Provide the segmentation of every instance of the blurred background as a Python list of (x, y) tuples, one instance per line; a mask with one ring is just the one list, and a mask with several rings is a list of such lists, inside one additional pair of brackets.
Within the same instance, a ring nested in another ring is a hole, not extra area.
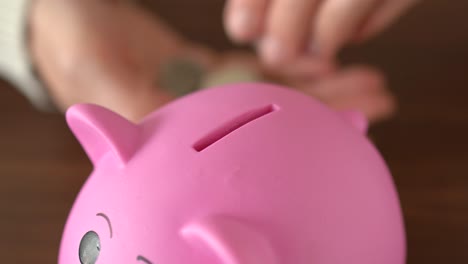
[[(408, 264), (468, 263), (468, 17), (468, 1), (460, 0), (445, 1), (439, 0), (426, 0), (383, 34), (364, 45), (347, 49), (340, 56), (345, 63), (361, 62), (377, 66), (385, 72), (390, 84), (390, 88), (397, 96), (399, 107), (396, 116), (371, 128), (371, 136), (387, 161), (392, 172), (400, 195), (406, 223), (408, 244)], [(86, 156), (68, 129), (62, 115), (43, 114), (31, 108), (25, 99), (6, 82), (1, 82), (0, 88), (0, 258), (2, 263), (56, 263), (61, 233), (69, 210), (76, 195), (92, 168)], [(223, 31), (221, 19), (223, 1), (215, 0), (194, 1), (172, 0), (147, 1), (147, 6), (191, 38), (223, 51), (232, 48)]]

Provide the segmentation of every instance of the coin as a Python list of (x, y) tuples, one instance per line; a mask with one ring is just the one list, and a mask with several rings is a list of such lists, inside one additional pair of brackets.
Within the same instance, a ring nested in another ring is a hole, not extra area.
[(229, 84), (247, 82), (253, 82), (262, 80), (261, 76), (254, 70), (247, 67), (244, 67), (240, 65), (233, 65), (217, 71), (212, 72), (207, 74), (204, 79), (201, 86), (203, 90), (204, 89), (222, 85)]
[(198, 89), (199, 88), (204, 77), (205, 71), (203, 67), (195, 62), (189, 59), (183, 58), (173, 58), (163, 65), (160, 70), (158, 74), (158, 81), (159, 87), (166, 90), (172, 94), (176, 96), (180, 96), (188, 94)]

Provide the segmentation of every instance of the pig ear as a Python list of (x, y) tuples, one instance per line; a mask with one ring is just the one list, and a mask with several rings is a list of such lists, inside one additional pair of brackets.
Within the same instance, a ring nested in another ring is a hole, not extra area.
[(70, 128), (86, 152), (91, 161), (95, 164), (107, 153), (111, 153), (118, 163), (123, 166), (128, 162), (134, 153), (137, 147), (138, 133), (138, 127), (134, 124), (117, 114), (109, 110), (99, 106), (90, 104), (78, 104), (69, 108), (66, 114), (66, 119)]
[(191, 223), (181, 230), (182, 236), (195, 247), (206, 249), (213, 254), (224, 264), (274, 264), (278, 262), (270, 243), (262, 234), (250, 226), (238, 220), (223, 216), (214, 216)]
[(355, 128), (359, 130), (361, 133), (366, 134), (368, 130), (368, 121), (364, 114), (358, 111), (348, 110), (346, 111), (341, 111), (340, 114), (343, 118)]

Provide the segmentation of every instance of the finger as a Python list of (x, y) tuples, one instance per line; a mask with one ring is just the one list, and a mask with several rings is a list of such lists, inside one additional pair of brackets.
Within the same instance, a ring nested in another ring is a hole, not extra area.
[(246, 42), (254, 40), (260, 35), (268, 4), (273, 0), (229, 0), (225, 6), (224, 19), (225, 28), (230, 38), (237, 42)]
[(389, 26), (394, 22), (396, 22), (396, 18), (401, 15), (404, 11), (409, 9), (419, 2), (419, 0), (395, 0), (393, 1), (385, 1), (375, 12), (366, 23), (357, 37), (358, 40), (361, 41), (365, 40), (373, 36), (382, 31)]
[(310, 81), (327, 76), (328, 74), (332, 74), (336, 69), (336, 66), (334, 62), (324, 61), (319, 60), (315, 58), (308, 56), (303, 56), (289, 63), (288, 62), (288, 67), (284, 67), (281, 71), (281, 75), (285, 78), (289, 78), (297, 80)]
[(312, 87), (303, 89), (305, 92), (317, 98), (331, 107), (340, 110), (347, 110), (351, 109), (361, 111), (368, 117), (371, 122), (377, 121), (391, 116), (395, 112), (396, 104), (394, 97), (386, 90), (385, 82), (381, 74), (374, 70), (362, 67), (353, 67), (337, 74), (330, 78), (321, 81)]
[(359, 111), (367, 118), (370, 123), (374, 123), (388, 118), (392, 116), (395, 112), (395, 105), (393, 97), (389, 94), (358, 94), (345, 98), (341, 98), (329, 104), (331, 107), (338, 110), (347, 110), (351, 109)]
[(377, 91), (385, 91), (385, 80), (381, 73), (371, 68), (362, 66), (353, 66), (353, 67), (345, 69), (323, 80), (316, 85), (310, 87), (310, 90), (315, 92), (316, 94), (324, 98), (329, 98), (346, 97), (353, 94), (360, 93), (373, 93)]
[(321, 56), (328, 58), (335, 56), (336, 52), (349, 41), (350, 41), (373, 11), (381, 4), (382, 0), (356, 0), (352, 1), (348, 0), (328, 0), (323, 3), (318, 12), (317, 19), (314, 30), (313, 43), (312, 45), (318, 47)]
[(164, 91), (164, 90), (151, 86), (143, 87), (133, 87), (123, 87), (106, 91), (101, 91), (101, 96), (94, 95), (87, 100), (90, 101), (94, 101), (94, 103), (105, 107), (118, 113), (129, 120), (138, 123), (143, 118), (155, 110), (171, 101), (175, 98)]
[(262, 58), (267, 64), (274, 65), (278, 65), (294, 58), (303, 50), (307, 39), (310, 34), (311, 17), (313, 16), (318, 0), (276, 0), (267, 15), (266, 27), (263, 39), (260, 44), (260, 54)]

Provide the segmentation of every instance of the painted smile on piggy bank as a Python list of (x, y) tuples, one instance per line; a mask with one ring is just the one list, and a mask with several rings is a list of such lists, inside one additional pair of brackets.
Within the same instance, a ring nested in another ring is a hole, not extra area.
[(367, 127), (366, 120), (357, 112), (335, 112), (312, 98), (287, 88), (264, 84), (251, 83), (224, 86), (204, 90), (184, 97), (150, 114), (140, 124), (133, 124), (107, 109), (87, 104), (73, 106), (67, 113), (67, 122), (94, 165), (94, 169), (80, 192), (70, 213), (63, 235), (59, 258), (59, 264), (117, 264), (122, 263), (187, 264), (403, 264), (405, 260), (405, 244), (403, 223), (398, 197), (390, 174), (381, 156), (365, 135)]

